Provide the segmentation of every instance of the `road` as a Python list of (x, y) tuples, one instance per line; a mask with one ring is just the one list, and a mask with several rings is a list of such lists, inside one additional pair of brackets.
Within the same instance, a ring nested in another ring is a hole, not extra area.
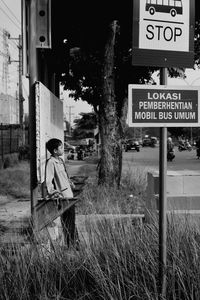
[[(141, 148), (140, 152), (133, 151), (123, 152), (123, 171), (127, 171), (132, 169), (134, 167), (148, 171), (149, 170), (159, 170), (159, 147), (154, 148), (148, 147), (141, 147)], [(175, 147), (175, 159), (171, 162), (167, 162), (167, 170), (174, 171), (184, 171), (184, 173), (188, 173), (192, 171), (200, 173), (200, 159), (197, 159), (196, 154), (196, 150), (179, 152), (177, 147)]]

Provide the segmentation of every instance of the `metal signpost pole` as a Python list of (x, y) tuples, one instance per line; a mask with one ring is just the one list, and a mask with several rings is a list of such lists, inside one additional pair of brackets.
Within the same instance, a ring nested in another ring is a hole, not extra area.
[[(160, 179), (159, 188), (159, 277), (160, 299), (164, 299), (166, 295), (166, 258), (167, 254), (166, 252), (167, 230), (167, 219), (166, 214), (167, 206), (166, 187), (167, 165), (167, 127), (160, 127), (160, 137), (159, 160), (159, 181)], [(167, 85), (167, 68), (161, 68), (160, 73), (160, 85)]]

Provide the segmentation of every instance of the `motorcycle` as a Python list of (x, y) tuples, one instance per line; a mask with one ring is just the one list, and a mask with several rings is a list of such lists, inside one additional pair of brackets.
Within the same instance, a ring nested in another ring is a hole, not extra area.
[(167, 161), (172, 161), (175, 157), (175, 155), (174, 150), (171, 150), (167, 152)]
[(74, 160), (75, 154), (74, 155), (74, 150), (70, 150), (68, 153), (67, 158), (69, 160)]
[(190, 151), (192, 150), (192, 146), (190, 145), (183, 145), (179, 144), (178, 149), (181, 153), (181, 151), (187, 151), (185, 150)]
[(83, 160), (84, 158), (84, 150), (80, 149), (78, 150), (77, 151), (77, 159), (79, 160)]

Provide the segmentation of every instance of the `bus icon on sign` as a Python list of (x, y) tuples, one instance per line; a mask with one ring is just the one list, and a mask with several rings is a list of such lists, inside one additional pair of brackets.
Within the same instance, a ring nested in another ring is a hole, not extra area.
[(147, 11), (152, 15), (154, 15), (156, 13), (154, 12), (170, 13), (172, 17), (175, 17), (177, 13), (178, 14), (183, 14), (182, 0), (146, 0), (146, 11)]

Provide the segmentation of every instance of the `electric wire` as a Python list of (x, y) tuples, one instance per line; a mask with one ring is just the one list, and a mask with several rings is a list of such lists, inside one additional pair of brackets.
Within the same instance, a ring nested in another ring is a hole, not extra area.
[[(14, 14), (11, 10), (6, 4), (3, 0), (0, 0), (6, 7), (7, 9), (12, 15), (19, 24), (19, 25), (10, 17), (2, 7), (1, 5), (0, 8), (0, 9), (7, 17), (15, 26), (17, 28), (21, 31), (21, 23)], [(17, 85), (19, 84), (18, 79), (17, 81), (15, 77), (19, 74), (18, 73), (17, 69), (16, 71), (10, 72), (7, 75), (7, 79), (8, 85), (9, 85), (14, 86), (12, 85)], [(8, 45), (13, 47), (14, 50), (18, 50), (16, 49), (19, 48), (19, 46), (15, 40), (12, 40), (8, 38), (8, 41), (7, 40)], [(9, 38), (10, 35), (9, 33), (6, 29), (2, 29), (0, 26), (0, 36), (3, 37), (5, 33), (7, 33)], [(0, 75), (0, 77), (3, 84), (4, 75)], [(5, 71), (1, 69), (0, 68), (0, 72), (2, 73)], [(10, 56), (10, 52), (9, 54), (6, 56)], [(9, 86), (8, 86), (8, 88), (12, 88)], [(5, 58), (5, 55), (1, 55), (4, 56)], [(14, 75), (15, 73), (16, 75), (16, 76)], [(12, 74), (11, 76), (9, 75)], [(20, 28), (19, 26), (20, 24)]]
[(7, 17), (16, 27), (17, 28), (20, 30), (21, 30), (21, 27), (13, 21), (13, 19), (6, 13), (4, 9), (0, 6), (0, 9)]
[(7, 5), (4, 1), (5, 0), (0, 0), (6, 7), (7, 9), (10, 13), (11, 15), (12, 13), (12, 15), (19, 24), (21, 25), (21, 23), (19, 19), (18, 19), (14, 13)]
[(11, 44), (12, 45), (17, 48), (19, 47), (16, 41), (11, 39), (9, 39), (9, 41)]
[(11, 43), (8, 45), (13, 46), (11, 47), (15, 50), (17, 50), (16, 46), (15, 46)]
[[(13, 49), (17, 50), (15, 49), (18, 48), (17, 44), (12, 40), (10, 39), (8, 39), (9, 46), (10, 44), (13, 48)], [(10, 33), (6, 31), (8, 30), (6, 30), (0, 27), (0, 36), (3, 37), (4, 33), (7, 32), (8, 34)]]

